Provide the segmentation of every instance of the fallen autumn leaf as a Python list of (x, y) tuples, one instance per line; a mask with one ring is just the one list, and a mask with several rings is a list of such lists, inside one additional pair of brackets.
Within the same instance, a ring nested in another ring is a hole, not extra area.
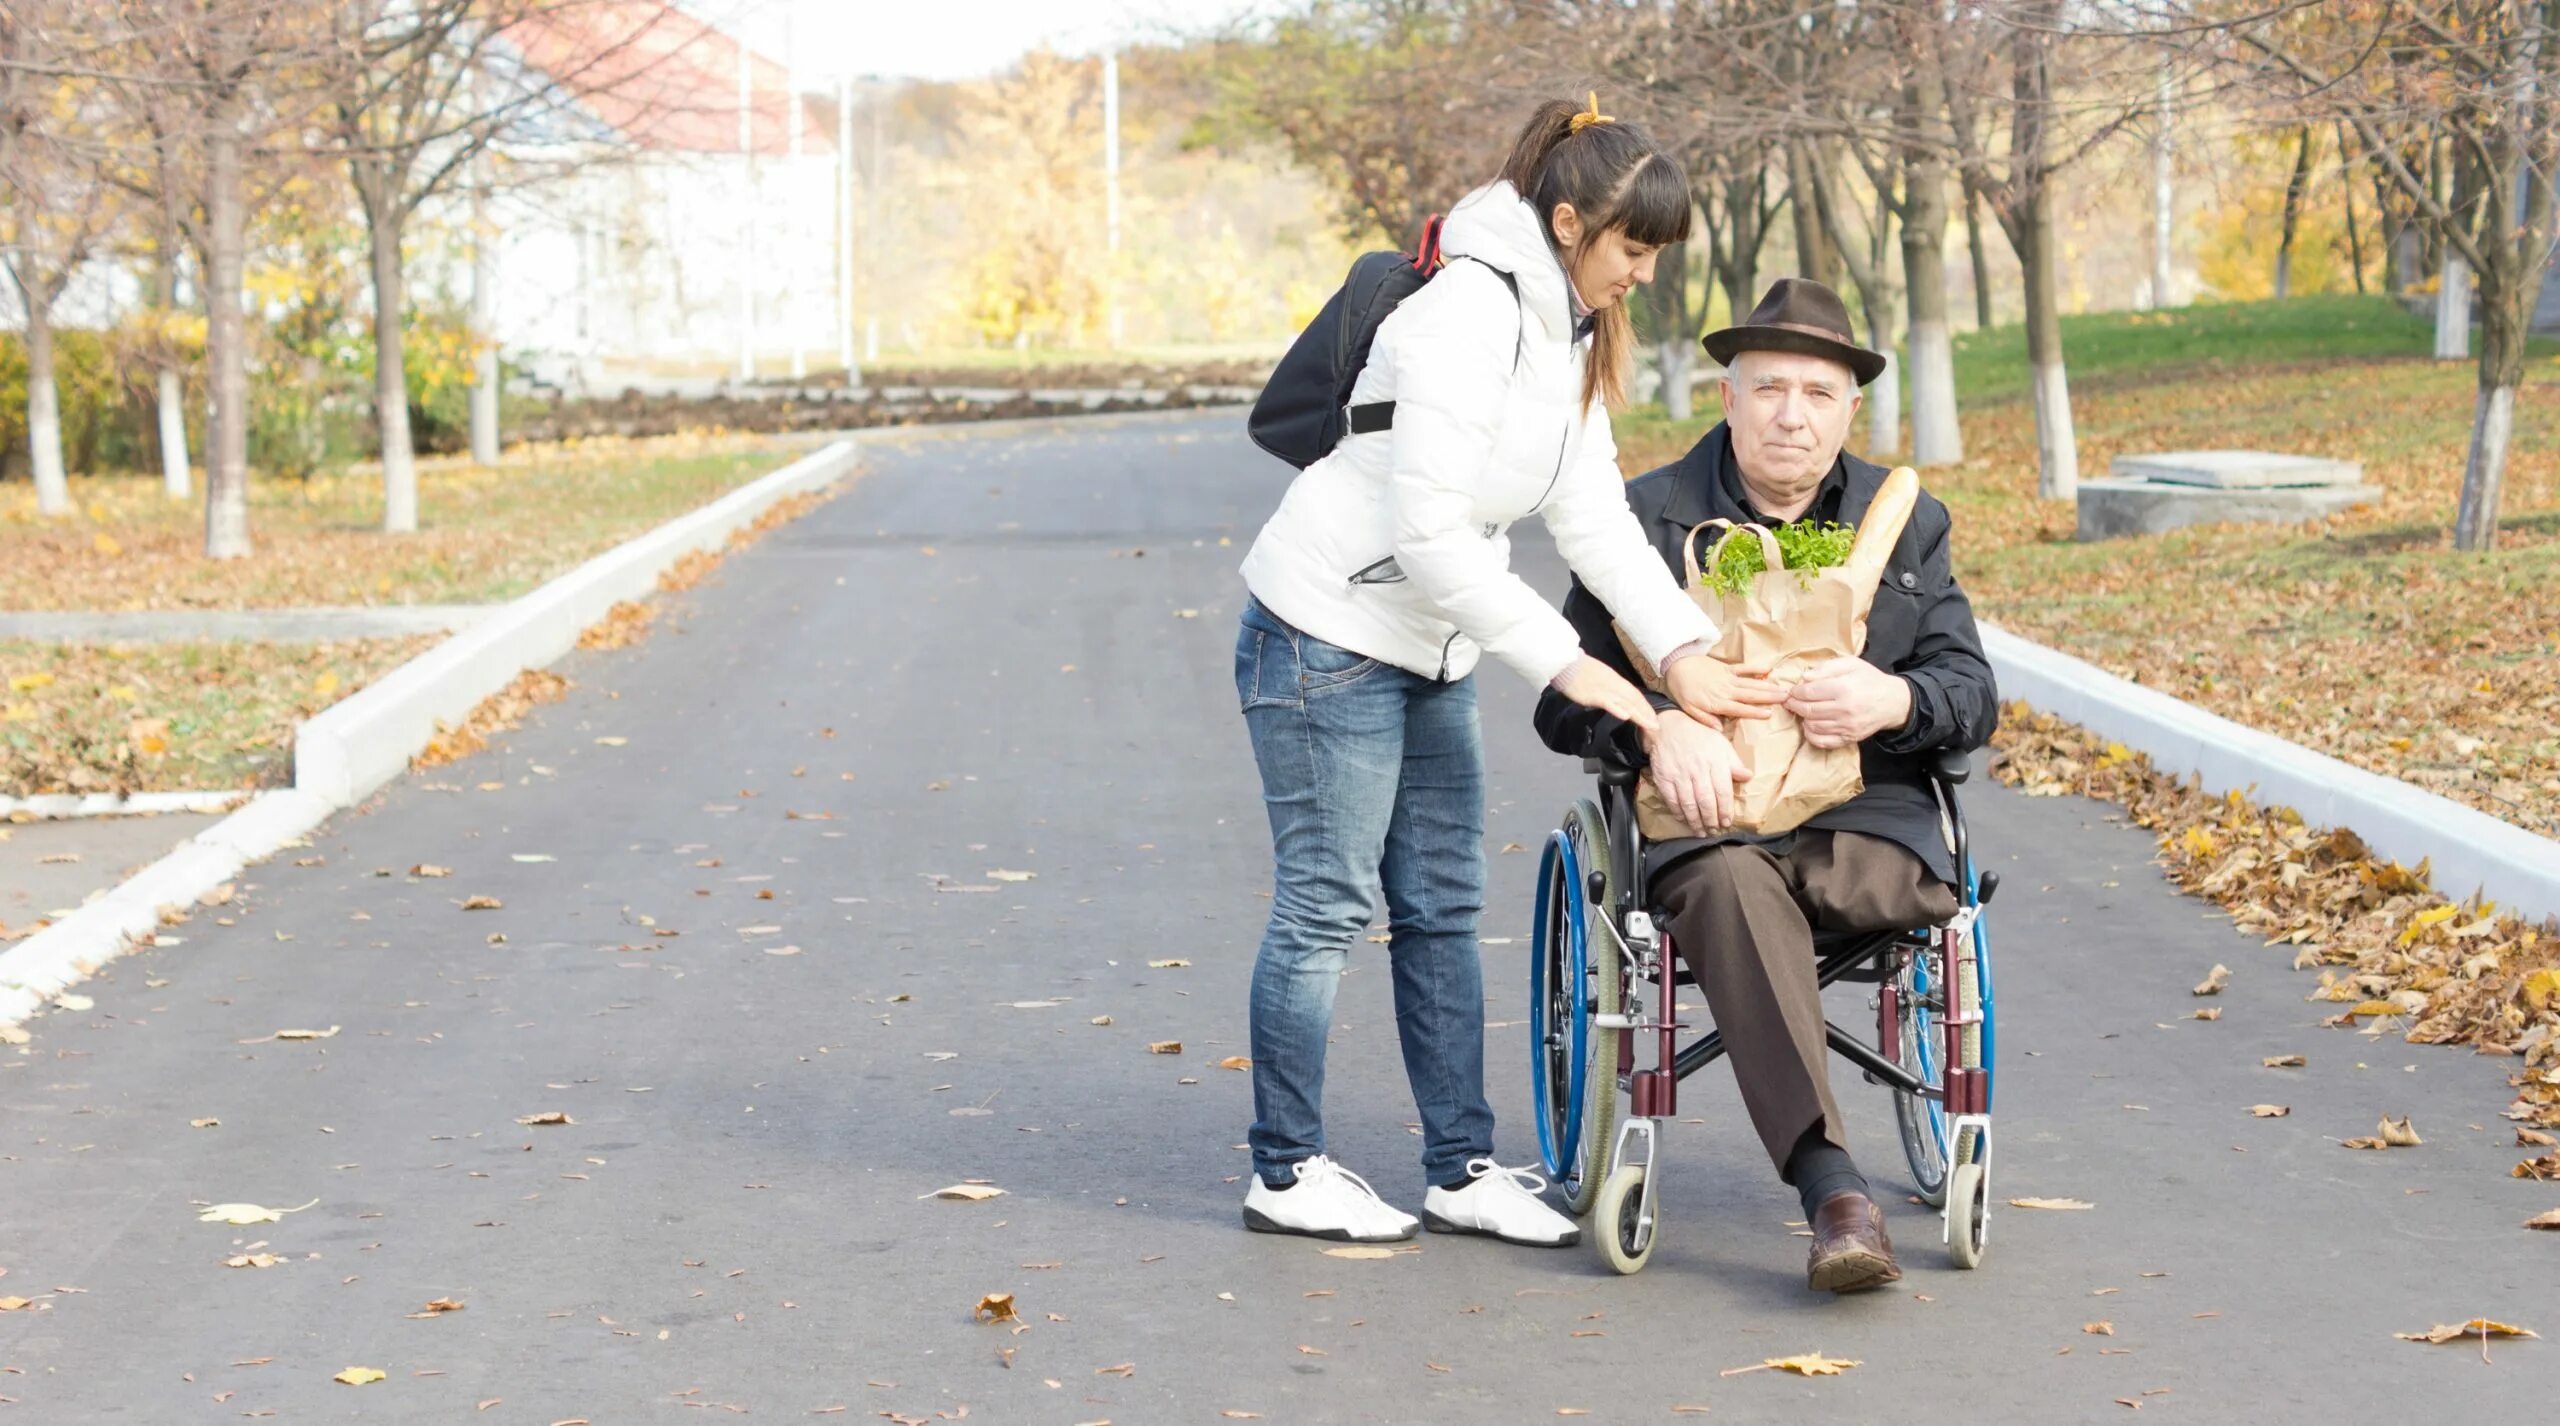
[(2538, 1334), (2527, 1329), (2482, 1318), (2476, 1318), (2458, 1325), (2437, 1325), (2423, 1332), (2394, 1334), (2397, 1339), (2435, 1344), (2441, 1344), (2471, 1337), (2491, 1337), (2538, 1338)]
[(963, 1183), (949, 1186), (920, 1197), (957, 1201), (982, 1201), (1003, 1195), (1005, 1190), (991, 1185)]

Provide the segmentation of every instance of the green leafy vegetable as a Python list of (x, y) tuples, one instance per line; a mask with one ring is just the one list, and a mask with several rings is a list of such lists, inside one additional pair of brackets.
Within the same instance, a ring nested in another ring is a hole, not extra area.
[[(1777, 527), (1774, 532), (1785, 568), (1805, 572), (1844, 564), (1853, 546), (1855, 529), (1849, 524), (1800, 521)], [(1766, 570), (1766, 559), (1760, 540), (1745, 534), (1724, 543), (1713, 568), (1701, 574), (1706, 586), (1720, 594), (1740, 594), (1748, 589), (1754, 577)]]

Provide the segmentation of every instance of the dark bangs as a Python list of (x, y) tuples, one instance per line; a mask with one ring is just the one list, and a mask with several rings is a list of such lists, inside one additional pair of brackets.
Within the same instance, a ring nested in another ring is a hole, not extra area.
[(1691, 189), (1676, 165), (1657, 151), (1646, 154), (1628, 175), (1601, 229), (1622, 229), (1633, 241), (1656, 248), (1685, 241), (1692, 236), (1693, 208)]

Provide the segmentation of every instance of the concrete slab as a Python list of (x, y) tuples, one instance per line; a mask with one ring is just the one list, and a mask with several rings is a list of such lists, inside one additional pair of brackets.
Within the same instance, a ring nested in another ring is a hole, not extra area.
[(0, 936), (24, 932), (40, 920), (59, 919), (220, 819), (214, 814), (179, 814), (31, 822), (0, 826)]
[(2159, 532), (2187, 525), (2236, 522), (2283, 524), (2305, 523), (2379, 500), (2382, 488), (2372, 485), (2226, 489), (2143, 480), (2111, 478), (2083, 481), (2078, 488), (2076, 538), (2083, 542)]
[(2110, 473), (2115, 478), (2227, 490), (2308, 487), (2354, 487), (2364, 481), (2360, 462), (2249, 450), (2221, 449), (2120, 455), (2111, 462)]
[(493, 605), (421, 605), (413, 606), (331, 607), (255, 610), (22, 611), (0, 613), (0, 637), (56, 643), (140, 643), (227, 642), (302, 643), (454, 632), (464, 629), (498, 607)]

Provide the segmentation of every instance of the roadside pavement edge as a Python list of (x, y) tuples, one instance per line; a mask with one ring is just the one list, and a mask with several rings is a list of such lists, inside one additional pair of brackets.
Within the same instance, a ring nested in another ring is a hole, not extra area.
[(532, 590), (297, 727), (294, 786), (263, 793), (53, 925), (0, 951), (0, 1027), (16, 1026), (114, 958), (153, 941), (164, 909), (189, 907), (247, 867), (303, 839), (330, 816), (360, 801), (399, 775), (442, 725), (455, 723), (526, 669), (547, 666), (575, 647), (579, 634), (620, 602), (648, 597), (659, 575), (695, 551), (715, 549), (781, 501), (835, 484), (855, 470), (860, 450), (852, 438), (844, 438), (613, 548)]

